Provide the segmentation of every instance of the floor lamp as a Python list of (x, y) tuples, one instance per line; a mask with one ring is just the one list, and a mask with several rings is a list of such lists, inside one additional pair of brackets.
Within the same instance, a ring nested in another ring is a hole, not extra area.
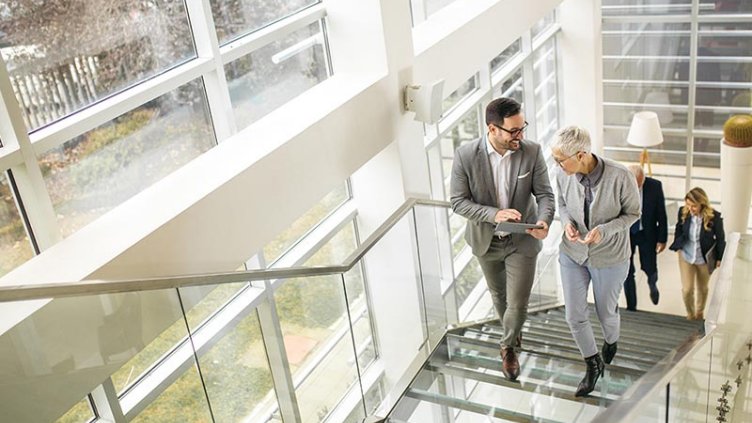
[(647, 148), (659, 145), (664, 141), (657, 114), (651, 111), (642, 111), (634, 114), (627, 138), (628, 144), (643, 148), (640, 157), (640, 166), (643, 167), (647, 162), (648, 170), (648, 175), (652, 177), (652, 170)]

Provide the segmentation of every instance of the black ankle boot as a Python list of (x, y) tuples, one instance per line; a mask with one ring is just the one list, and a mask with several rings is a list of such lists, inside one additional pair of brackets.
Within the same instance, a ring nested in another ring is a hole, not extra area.
[(605, 365), (599, 354), (594, 355), (585, 359), (587, 369), (584, 377), (580, 383), (575, 394), (576, 397), (581, 397), (587, 395), (594, 390), (597, 381), (604, 371)]
[(603, 344), (602, 351), (603, 361), (607, 364), (611, 364), (612, 361), (617, 351), (617, 342), (610, 344), (604, 341), (604, 346)]

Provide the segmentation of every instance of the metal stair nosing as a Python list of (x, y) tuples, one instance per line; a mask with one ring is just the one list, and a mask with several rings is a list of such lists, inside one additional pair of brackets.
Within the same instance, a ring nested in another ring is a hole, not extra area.
[[(585, 372), (584, 365), (581, 372), (576, 374), (563, 372), (553, 373), (548, 369), (541, 368), (531, 365), (523, 360), (521, 366), (524, 372), (519, 379), (533, 382), (540, 381), (539, 384), (548, 383), (554, 383), (571, 388), (571, 394), (573, 395)], [(591, 393), (591, 397), (597, 398), (604, 401), (611, 401), (616, 399), (625, 392), (632, 384), (633, 380), (625, 381), (613, 377), (613, 373), (609, 372), (608, 368), (599, 385), (601, 386)], [(486, 357), (471, 357), (456, 357), (452, 362), (456, 364), (462, 364), (468, 366), (477, 366), (490, 371), (498, 372), (501, 367), (500, 361), (491, 359)], [(603, 386), (602, 383), (606, 383), (609, 388), (613, 388), (606, 391), (602, 390)], [(606, 395), (612, 395), (612, 399)], [(614, 392), (610, 394), (607, 392)]]
[[(648, 341), (654, 344), (666, 346), (669, 349), (682, 342), (687, 336), (684, 331), (674, 331), (669, 334), (664, 334), (660, 338), (646, 339), (646, 331), (654, 329), (652, 328), (644, 328), (640, 331), (622, 322), (620, 332), (620, 339), (622, 339), (639, 342)], [(542, 331), (546, 332), (552, 329), (559, 333), (565, 333), (572, 334), (567, 323), (556, 321), (542, 322), (528, 319), (524, 326), (538, 332)], [(595, 321), (590, 323), (594, 326), (593, 331), (595, 338), (603, 336), (596, 328), (600, 326), (599, 322)], [(493, 323), (487, 323), (485, 327), (502, 329), (500, 325)]]
[[(699, 325), (697, 321), (689, 321), (682, 317), (658, 313), (646, 312), (627, 312), (620, 308), (620, 316), (623, 322), (627, 322), (634, 324), (673, 329), (681, 328), (689, 330), (697, 330)], [(565, 313), (563, 309), (553, 308), (545, 311), (546, 314), (553, 317), (555, 316), (559, 320), (565, 320)], [(593, 308), (589, 314), (591, 321), (597, 319), (597, 314)]]
[[(541, 356), (545, 358), (558, 359), (569, 362), (576, 363), (584, 367), (584, 363), (582, 358), (579, 353), (575, 355), (563, 354), (555, 354), (543, 352), (522, 348), (521, 351), (532, 355)], [(476, 350), (480, 349), (489, 353), (493, 356), (498, 356), (498, 345), (486, 341), (469, 338), (461, 337), (459, 341), (473, 346)], [(641, 375), (643, 372), (634, 369), (618, 366), (610, 365), (612, 370), (632, 375)], [(453, 355), (452, 351), (448, 351), (450, 359)]]
[[(657, 328), (651, 325), (642, 324), (636, 325), (632, 322), (622, 319), (621, 323), (620, 334), (621, 337), (627, 337), (631, 339), (636, 339), (643, 340), (647, 331), (655, 331)], [(529, 316), (526, 320), (526, 324), (534, 325), (538, 323), (545, 325), (555, 326), (558, 328), (569, 330), (569, 325), (564, 321), (546, 316)], [(683, 328), (675, 328), (670, 332), (661, 336), (663, 337), (656, 339), (660, 341), (667, 341), (666, 336), (677, 341), (675, 342), (681, 342), (686, 338), (685, 333), (691, 333), (696, 331), (696, 327), (694, 330), (680, 330)], [(591, 319), (591, 323), (598, 321)]]
[(545, 423), (562, 423), (554, 420), (539, 418), (525, 414), (509, 410), (500, 409), (495, 407), (466, 400), (461, 400), (450, 396), (419, 390), (410, 390), (404, 395), (422, 401), (426, 401), (487, 416), (491, 416), (513, 422), (528, 422), (533, 421)]
[[(555, 398), (565, 400), (572, 400), (572, 390), (564, 390), (553, 387), (535, 383), (531, 380), (517, 381), (510, 381), (502, 376), (464, 367), (460, 368), (452, 365), (452, 362), (444, 362), (442, 363), (432, 363), (430, 366), (436, 371), (440, 373), (463, 378), (469, 378), (477, 381), (532, 393), (539, 393), (542, 391), (553, 393)], [(597, 406), (606, 405), (610, 404), (613, 400), (607, 398), (597, 397), (584, 397), (577, 402), (583, 402)]]
[[(628, 345), (620, 343), (618, 352), (616, 357), (621, 361), (630, 361), (647, 366), (644, 370), (646, 370), (654, 365), (661, 359), (671, 352), (669, 350), (652, 352), (650, 349), (637, 351)], [(579, 350), (574, 341), (564, 343), (550, 344), (549, 340), (534, 336), (526, 336), (524, 339), (524, 345), (534, 345), (539, 347), (535, 349), (529, 348), (529, 350), (537, 351), (541, 348), (545, 349), (560, 350), (570, 353), (579, 353)], [(478, 337), (470, 336), (466, 332), (464, 337), (472, 339), (478, 339), (482, 341), (491, 342), (498, 341), (495, 339), (483, 339), (483, 333), (479, 334), (475, 333)], [(651, 358), (643, 358), (646, 356)]]
[[(538, 340), (538, 343), (544, 343), (548, 340), (555, 339), (566, 345), (576, 346), (571, 335), (564, 335), (562, 331), (555, 335), (538, 330), (536, 331), (523, 326), (523, 332), (525, 335), (523, 339), (523, 343), (529, 343), (534, 340)], [(620, 340), (619, 347), (619, 352), (629, 352), (633, 354), (647, 355), (655, 357), (656, 361), (662, 358), (673, 350), (673, 348), (661, 348), (654, 346), (637, 346), (633, 343)], [(501, 340), (501, 333), (488, 331), (479, 333), (485, 335), (496, 340)], [(603, 343), (603, 336), (596, 336), (596, 341), (599, 345)], [(465, 334), (470, 333), (478, 333), (466, 330)], [(677, 342), (679, 345), (681, 342)]]

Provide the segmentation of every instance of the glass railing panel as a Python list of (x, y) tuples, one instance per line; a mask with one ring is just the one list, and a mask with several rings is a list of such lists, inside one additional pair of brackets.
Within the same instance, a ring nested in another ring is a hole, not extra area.
[(366, 295), (366, 287), (362, 267), (360, 264), (356, 264), (351, 270), (344, 274), (348, 306), (352, 328), (353, 335), (357, 353), (358, 365), (361, 373), (365, 371), (368, 367), (377, 357), (377, 352), (373, 327), (368, 299)]
[(89, 401), (88, 395), (80, 401), (60, 418), (55, 421), (57, 423), (73, 423), (88, 422), (94, 419), (95, 416)]
[(181, 297), (186, 311), (186, 315), (191, 331), (194, 331), (210, 319), (224, 307), (228, 305), (233, 298), (238, 295), (241, 291), (250, 285), (246, 282), (238, 282), (219, 285), (210, 285), (184, 288), (180, 288)]
[(170, 386), (131, 421), (136, 423), (178, 421), (195, 423), (211, 421), (212, 417), (206, 398), (201, 379), (194, 362), (188, 369), (184, 371), (177, 381)]
[(446, 210), (428, 206), (415, 205), (412, 215), (414, 222), (416, 241), (416, 251), (418, 255), (421, 286), (425, 311), (426, 326), (430, 334), (429, 338), (434, 346), (442, 338), (449, 322), (456, 322), (456, 312), (447, 310), (454, 310), (455, 305), (446, 303), (443, 294), (445, 281), (453, 279), (453, 275), (448, 265), (451, 260), (452, 254), (448, 251), (446, 243), (447, 239), (437, 235), (437, 233), (446, 234), (445, 224), (446, 220), (441, 212)]
[(669, 404), (669, 414), (670, 421), (697, 421), (701, 415), (703, 422), (708, 406), (708, 394), (710, 370), (710, 360), (712, 353), (712, 343), (709, 339), (698, 350), (694, 351), (683, 367), (670, 381)]
[[(118, 395), (124, 394), (128, 388), (132, 386), (142, 377), (146, 375), (154, 364), (163, 357), (167, 356), (171, 350), (187, 337), (186, 326), (181, 314), (169, 315), (170, 324), (160, 333), (156, 337), (144, 338), (150, 340), (147, 344), (137, 349), (137, 353), (128, 355), (129, 359), (111, 376), (114, 386)], [(171, 304), (168, 308), (179, 307), (179, 303), (175, 304)], [(137, 294), (120, 294), (123, 295), (139, 295)], [(113, 334), (107, 336), (118, 336)]]
[[(0, 408), (3, 421), (53, 421), (68, 413), (79, 413), (70, 409), (115, 372), (119, 386), (129, 386), (121, 397), (122, 409), (130, 419), (140, 412), (148, 418), (155, 416), (145, 409), (147, 403), (158, 397), (160, 404), (151, 409), (167, 410), (165, 415), (210, 418), (208, 406), (196, 367), (177, 291), (173, 289), (52, 299), (17, 325), (5, 332), (0, 340), (0, 348), (3, 352), (3, 376), (0, 380)], [(0, 305), (0, 312), (7, 318), (16, 310), (35, 307), (39, 302), (18, 302)]]
[[(207, 395), (211, 404), (214, 420), (225, 422), (241, 422), (250, 420), (264, 409), (273, 409), (278, 408), (268, 360), (263, 340), (258, 314), (255, 303), (258, 299), (260, 290), (252, 288), (246, 283), (232, 283), (223, 285), (185, 288), (181, 288), (181, 295), (184, 299), (192, 295), (197, 296), (203, 292), (209, 292), (201, 301), (188, 312), (194, 347), (199, 351), (199, 361)], [(191, 312), (198, 314), (206, 314), (200, 308), (205, 308), (212, 312), (209, 318), (201, 320), (191, 318)], [(224, 300), (228, 295), (232, 296), (229, 301)]]
[(296, 394), (302, 422), (316, 422), (323, 421), (350, 389), (358, 383), (357, 369), (354, 363), (354, 349), (341, 275), (324, 276), (289, 279), (284, 281), (275, 293), (274, 297)]
[(560, 222), (557, 220), (550, 225), (548, 236), (542, 241), (542, 248), (537, 257), (536, 270), (536, 277), (529, 301), (529, 309), (538, 309), (563, 304), (563, 295), (561, 292), (559, 277), (559, 264), (558, 260), (559, 252), (559, 246), (562, 235), (562, 228)]
[[(363, 256), (362, 261), (369, 287), (370, 302), (373, 306), (372, 317), (377, 326), (379, 355), (383, 360), (383, 374), (378, 382), (381, 386), (372, 398), (380, 401), (377, 412), (370, 412), (374, 405), (368, 403), (369, 415), (385, 415), (397, 401), (409, 382), (410, 378), (428, 356), (427, 347), (428, 331), (426, 327), (426, 313), (432, 313), (430, 306), (426, 307), (425, 302), (436, 304), (434, 299), (426, 300), (425, 284), (419, 271), (419, 255), (416, 245), (416, 231), (412, 212), (408, 212)], [(428, 295), (438, 294), (440, 302), (440, 285), (428, 289)], [(429, 256), (431, 241), (425, 241), (425, 252)]]
[(648, 400), (634, 410), (635, 411), (628, 422), (641, 423), (668, 422), (677, 421), (701, 421), (696, 419), (686, 420), (680, 420), (672, 418), (668, 418), (667, 409), (668, 404), (667, 399), (668, 394), (671, 388), (670, 386), (663, 385), (663, 388), (656, 391)]

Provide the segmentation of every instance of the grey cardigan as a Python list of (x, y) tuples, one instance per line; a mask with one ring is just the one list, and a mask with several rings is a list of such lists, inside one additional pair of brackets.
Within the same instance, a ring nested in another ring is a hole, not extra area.
[[(594, 268), (602, 268), (625, 262), (631, 255), (629, 228), (640, 216), (640, 199), (635, 177), (626, 167), (612, 160), (598, 156), (598, 160), (603, 160), (604, 166), (603, 175), (594, 190), (594, 199), (590, 209), (590, 228), (599, 228), (603, 238), (599, 243), (587, 245), (576, 242), (570, 242), (563, 234), (560, 250), (576, 262), (582, 265), (587, 259)], [(575, 175), (566, 175), (560, 168), (556, 176), (558, 192), (559, 213), (562, 225), (572, 223), (580, 233), (581, 239), (589, 231), (584, 223), (584, 188)]]

